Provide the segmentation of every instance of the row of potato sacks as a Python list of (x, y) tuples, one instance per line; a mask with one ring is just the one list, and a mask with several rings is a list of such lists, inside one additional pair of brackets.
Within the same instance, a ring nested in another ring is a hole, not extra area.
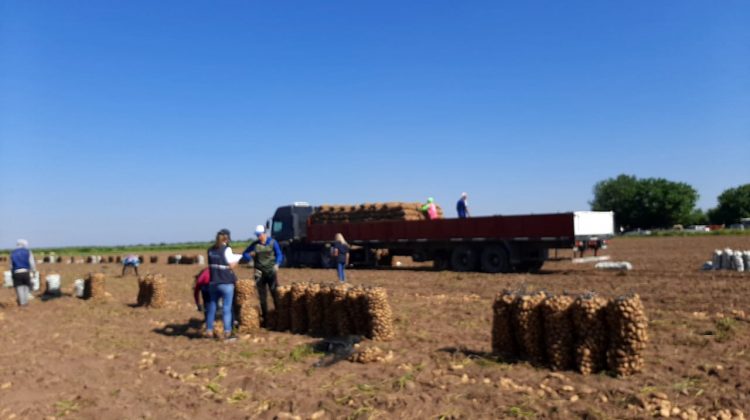
[(607, 300), (594, 294), (553, 296), (542, 292), (528, 294), (508, 291), (497, 294), (493, 307), (492, 344), (493, 352), (506, 360), (527, 360), (536, 366), (545, 366), (555, 370), (576, 370), (585, 375), (608, 370), (622, 376), (630, 375), (641, 371), (643, 367), (642, 352), (648, 340), (647, 328), (648, 322), (640, 297), (635, 294)]
[(266, 327), (276, 331), (289, 331), (293, 333), (327, 337), (334, 336), (360, 335), (376, 341), (388, 341), (394, 337), (391, 308), (388, 301), (387, 290), (381, 287), (355, 287), (345, 284), (293, 283), (292, 285), (278, 286), (276, 307), (269, 311), (269, 318), (266, 322)]
[(166, 277), (160, 274), (148, 274), (138, 278), (138, 283), (139, 289), (137, 299), (137, 306), (147, 306), (153, 308), (161, 308), (165, 306), (166, 302)]
[[(315, 224), (382, 221), (427, 220), (427, 214), (421, 211), (422, 203), (394, 202), (386, 202), (384, 203), (367, 203), (356, 205), (323, 205), (317, 208), (316, 212), (311, 217), (311, 222)], [(443, 212), (439, 205), (437, 208), (439, 217), (443, 219)]]
[(710, 270), (728, 270), (741, 272), (750, 271), (750, 251), (733, 250), (730, 248), (726, 248), (723, 250), (715, 250), (711, 261), (706, 262), (703, 269)]

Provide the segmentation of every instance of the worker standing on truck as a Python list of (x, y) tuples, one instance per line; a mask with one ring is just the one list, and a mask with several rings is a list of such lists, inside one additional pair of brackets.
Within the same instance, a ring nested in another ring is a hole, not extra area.
[(283, 260), (283, 255), (277, 241), (268, 236), (263, 225), (258, 225), (255, 230), (256, 240), (249, 245), (242, 254), (244, 258), (248, 260), (252, 259), (254, 263), (256, 286), (261, 308), (263, 323), (266, 324), (268, 311), (267, 306), (267, 296), (269, 289), (276, 309), (278, 306), (278, 296), (277, 289), (278, 285), (277, 274), (280, 265)]
[(466, 192), (463, 192), (460, 199), (458, 201), (456, 207), (458, 218), (469, 218), (470, 216), (467, 200), (468, 196)]
[(422, 212), (426, 213), (428, 220), (434, 220), (439, 218), (436, 204), (434, 202), (434, 197), (429, 197), (426, 202), (421, 208)]
[(338, 278), (341, 283), (345, 283), (345, 268), (349, 261), (349, 246), (340, 232), (335, 235), (335, 240), (332, 249), (331, 248), (332, 254), (336, 259)]

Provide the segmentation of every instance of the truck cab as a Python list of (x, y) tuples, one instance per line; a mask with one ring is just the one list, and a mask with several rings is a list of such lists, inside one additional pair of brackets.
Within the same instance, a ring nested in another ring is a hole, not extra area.
[(321, 265), (321, 253), (318, 246), (306, 243), (307, 223), (309, 217), (314, 212), (314, 208), (308, 203), (304, 202), (296, 202), (291, 205), (282, 206), (277, 208), (271, 220), (270, 227), (271, 235), (279, 244), (284, 255), (283, 266), (290, 267), (300, 266), (317, 267)]

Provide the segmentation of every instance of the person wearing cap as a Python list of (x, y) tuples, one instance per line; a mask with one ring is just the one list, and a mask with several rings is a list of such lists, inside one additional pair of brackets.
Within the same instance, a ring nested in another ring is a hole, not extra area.
[[(241, 255), (234, 254), (229, 244), (231, 239), (229, 230), (223, 229), (217, 233), (214, 245), (207, 250), (209, 275), (209, 299), (206, 314), (206, 336), (214, 336), (221, 339), (233, 339), (232, 330), (233, 321), (232, 314), (234, 291), (237, 278), (232, 269), (241, 260)], [(223, 301), (223, 320), (224, 332), (214, 333), (214, 323), (219, 299)]]
[(19, 306), (24, 307), (28, 305), (32, 286), (31, 281), (31, 273), (36, 271), (35, 261), (32, 253), (28, 246), (28, 241), (24, 239), (19, 239), (16, 245), (16, 249), (11, 252), (10, 256), (13, 285), (15, 289), (17, 297), (17, 302)]
[(246, 248), (242, 254), (243, 258), (254, 261), (256, 286), (261, 308), (263, 323), (267, 323), (267, 296), (269, 289), (274, 303), (274, 307), (278, 307), (277, 280), (277, 274), (279, 266), (283, 260), (283, 255), (277, 241), (276, 241), (267, 234), (263, 225), (258, 225), (255, 230), (257, 240), (253, 242)]
[(467, 200), (468, 196), (466, 192), (463, 192), (460, 199), (458, 201), (456, 207), (458, 218), (470, 218), (470, 213), (469, 213)]
[(433, 197), (429, 197), (426, 202), (421, 208), (422, 212), (426, 213), (428, 220), (434, 220), (439, 218), (439, 216), (436, 205)]

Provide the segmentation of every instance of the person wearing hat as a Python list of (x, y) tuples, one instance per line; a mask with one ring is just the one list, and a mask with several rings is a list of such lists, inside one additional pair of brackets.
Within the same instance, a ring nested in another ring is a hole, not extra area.
[[(234, 254), (229, 244), (231, 239), (229, 230), (223, 229), (216, 233), (215, 243), (207, 252), (208, 256), (209, 282), (209, 299), (206, 314), (206, 335), (224, 339), (233, 339), (232, 332), (232, 313), (234, 290), (237, 279), (232, 269), (241, 260), (241, 255)], [(219, 299), (223, 301), (223, 320), (224, 332), (214, 333), (214, 323)]]
[(17, 302), (19, 306), (24, 307), (28, 305), (32, 285), (31, 282), (31, 273), (36, 271), (35, 261), (32, 253), (28, 246), (28, 241), (24, 239), (19, 239), (16, 245), (16, 249), (11, 252), (10, 256), (13, 285), (15, 289), (17, 297)]
[(421, 208), (422, 212), (426, 213), (428, 220), (434, 220), (439, 218), (439, 216), (436, 205), (433, 197), (429, 197), (426, 202)]
[(456, 207), (458, 218), (470, 218), (470, 213), (469, 213), (467, 200), (468, 196), (466, 192), (463, 192), (460, 199), (458, 201)]
[(283, 260), (283, 255), (277, 241), (276, 241), (267, 234), (263, 225), (258, 225), (255, 230), (257, 240), (253, 242), (246, 248), (242, 254), (243, 258), (254, 261), (256, 286), (261, 308), (263, 323), (267, 324), (267, 296), (269, 289), (274, 303), (274, 307), (278, 307), (277, 280), (277, 274), (279, 266)]

